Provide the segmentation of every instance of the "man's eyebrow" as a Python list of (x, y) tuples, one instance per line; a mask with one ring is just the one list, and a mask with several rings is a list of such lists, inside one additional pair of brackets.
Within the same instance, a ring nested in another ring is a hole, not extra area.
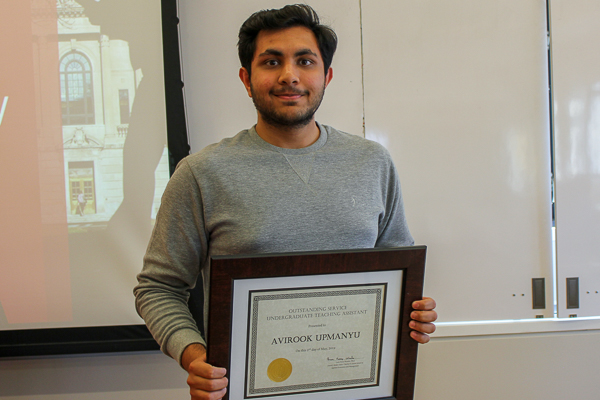
[(257, 56), (260, 57), (268, 55), (279, 56), (283, 56), (283, 54), (281, 51), (273, 49), (267, 49), (262, 53)]
[(303, 49), (296, 52), (295, 55), (297, 57), (308, 55), (311, 55), (315, 57), (318, 57), (318, 55), (310, 49), (306, 48), (308, 49)]
[[(280, 57), (284, 55), (281, 51), (274, 49), (267, 49), (262, 53), (257, 56), (259, 57), (271, 55), (272, 56), (276, 56)], [(307, 55), (311, 55), (315, 57), (319, 57), (318, 56), (315, 52), (310, 49), (306, 48), (307, 49), (302, 49), (297, 51), (294, 55), (295, 57), (299, 57)]]

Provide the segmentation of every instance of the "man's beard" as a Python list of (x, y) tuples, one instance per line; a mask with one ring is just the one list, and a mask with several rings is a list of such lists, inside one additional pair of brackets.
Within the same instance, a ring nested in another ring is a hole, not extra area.
[[(308, 104), (306, 109), (302, 110), (298, 113), (291, 114), (278, 112), (267, 100), (256, 93), (251, 85), (252, 100), (263, 121), (268, 124), (280, 128), (287, 129), (297, 127), (302, 127), (307, 125), (312, 121), (314, 116), (322, 101), (324, 93), (325, 87), (319, 92), (313, 93), (313, 98)], [(302, 92), (292, 89), (281, 90), (281, 92), (290, 93), (290, 92), (307, 95), (309, 92)], [(294, 101), (290, 101), (289, 104), (284, 103), (284, 105), (294, 106)]]

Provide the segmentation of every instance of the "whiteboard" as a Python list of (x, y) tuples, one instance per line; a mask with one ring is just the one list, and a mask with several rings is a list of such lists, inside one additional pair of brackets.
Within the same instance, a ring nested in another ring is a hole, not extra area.
[[(600, 53), (597, 48), (600, 41), (600, 2), (587, 0), (551, 0), (551, 29), (555, 141), (555, 186), (557, 249), (558, 317), (600, 315), (600, 117)], [(579, 308), (567, 308), (566, 289), (566, 278), (579, 277)]]
[[(536, 0), (475, 1), (467, 0), (388, 1), (384, 0), (307, 1), (336, 31), (341, 42), (333, 62), (334, 76), (316, 120), (354, 134), (362, 134), (364, 118), (366, 137), (380, 142), (390, 150), (400, 172), (410, 229), (418, 244), (429, 245), (425, 294), (437, 298), (441, 321), (454, 321), (529, 318), (539, 315), (552, 317), (552, 283), (548, 78), (547, 71), (545, 2)], [(238, 79), (237, 34), (240, 25), (253, 12), (263, 8), (281, 7), (289, 2), (258, 0), (247, 2), (181, 0), (180, 5), (182, 57), (190, 140), (193, 152), (256, 123), (256, 111)], [(546, 310), (532, 310), (531, 278), (546, 278)]]
[[(424, 294), (437, 299), (440, 321), (501, 320), (552, 316), (552, 285), (548, 77), (547, 72), (545, 2), (534, 0), (483, 1), (479, 0), (393, 0), (366, 0), (362, 2), (363, 19), (366, 137), (381, 142), (390, 150), (400, 174), (409, 225), (417, 243), (429, 246)], [(546, 310), (532, 310), (531, 278), (546, 278)]]

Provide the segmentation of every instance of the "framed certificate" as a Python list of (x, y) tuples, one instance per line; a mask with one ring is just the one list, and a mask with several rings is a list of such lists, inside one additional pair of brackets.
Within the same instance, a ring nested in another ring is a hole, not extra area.
[(408, 325), (413, 300), (421, 299), (426, 249), (423, 245), (401, 248), (357, 250), (352, 251), (217, 257), (211, 258), (211, 283), (208, 332), (208, 363), (228, 368), (229, 387), (228, 399), (260, 399), (274, 396), (285, 399), (332, 400), (371, 399), (413, 399), (417, 344), (409, 335)]

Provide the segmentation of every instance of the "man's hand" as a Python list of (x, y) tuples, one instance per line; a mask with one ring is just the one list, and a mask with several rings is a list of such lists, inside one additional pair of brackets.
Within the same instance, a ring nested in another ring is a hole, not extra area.
[(428, 334), (430, 334), (434, 332), (436, 328), (433, 323), (437, 318), (437, 314), (434, 310), (436, 306), (436, 302), (431, 298), (427, 297), (423, 297), (423, 300), (415, 301), (412, 304), (414, 310), (411, 314), (412, 319), (409, 323), (409, 327), (414, 330), (410, 334), (413, 339), (422, 344), (429, 342), (430, 338)]
[(182, 358), (182, 365), (189, 374), (187, 381), (190, 388), (191, 400), (217, 400), (222, 398), (225, 394), (227, 390), (228, 379), (224, 376), (227, 372), (225, 368), (219, 368), (206, 363), (206, 350), (204, 346), (200, 344), (190, 344), (184, 351)]

